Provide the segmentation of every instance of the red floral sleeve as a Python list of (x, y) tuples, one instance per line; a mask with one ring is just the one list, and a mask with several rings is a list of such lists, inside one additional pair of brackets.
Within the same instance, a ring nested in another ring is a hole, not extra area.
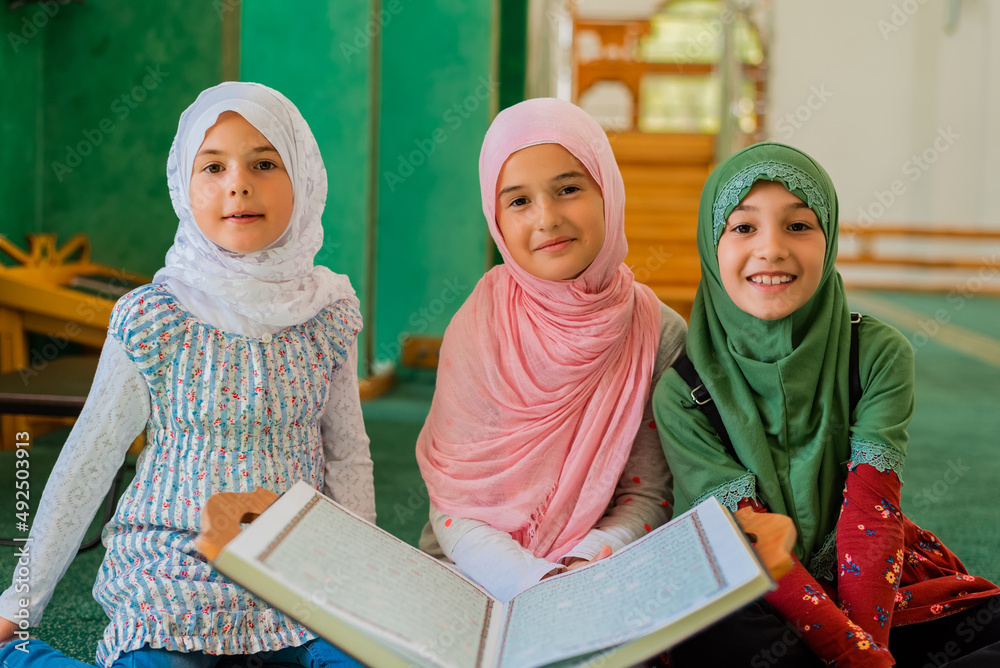
[(901, 482), (894, 471), (881, 472), (869, 464), (860, 464), (849, 469), (844, 490), (844, 501), (837, 527), (838, 591), (841, 607), (847, 615), (883, 646), (888, 642), (892, 613), (904, 563), (904, 534), (903, 519), (899, 509)]
[[(885, 643), (878, 643), (863, 629), (848, 618), (829, 597), (822, 587), (793, 555), (794, 568), (778, 581), (778, 588), (765, 597), (783, 619), (791, 623), (813, 653), (819, 658), (840, 668), (862, 667), (867, 668), (891, 667), (895, 662)], [(752, 506), (756, 512), (767, 512), (758, 502), (747, 499), (740, 502), (739, 507)]]

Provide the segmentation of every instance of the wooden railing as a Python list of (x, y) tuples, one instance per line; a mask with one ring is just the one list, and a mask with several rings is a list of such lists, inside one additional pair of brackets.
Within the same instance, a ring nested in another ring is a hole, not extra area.
[[(946, 291), (965, 281), (977, 280), (984, 292), (1000, 294), (1000, 229), (953, 226), (931, 226), (891, 224), (877, 225), (850, 223), (842, 223), (840, 229), (840, 251), (837, 260), (848, 286), (923, 291)], [(861, 267), (875, 268), (883, 272), (877, 277), (858, 277), (852, 269)], [(888, 242), (906, 242), (907, 250), (880, 248)]]

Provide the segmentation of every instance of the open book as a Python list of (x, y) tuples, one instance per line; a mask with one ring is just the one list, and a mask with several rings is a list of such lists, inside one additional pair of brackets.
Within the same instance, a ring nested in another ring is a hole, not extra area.
[[(252, 494), (219, 494), (212, 497), (202, 515), (205, 526), (198, 546), (221, 572), (364, 663), (373, 666), (498, 667), (571, 666), (628, 666), (658, 653), (759, 597), (775, 585), (730, 513), (712, 498), (603, 560), (543, 580), (505, 605), (450, 567), (358, 517), (301, 481), (271, 504), (276, 495), (259, 489)], [(786, 562), (794, 534), (790, 520), (768, 541), (778, 552), (777, 563)], [(759, 549), (770, 527), (756, 528)], [(241, 532), (239, 523), (262, 511), (259, 517)], [(765, 522), (780, 522), (789, 518), (761, 515)]]

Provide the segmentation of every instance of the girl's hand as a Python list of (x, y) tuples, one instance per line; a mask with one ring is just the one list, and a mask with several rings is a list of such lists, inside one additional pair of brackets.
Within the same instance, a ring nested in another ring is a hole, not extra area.
[(0, 642), (8, 640), (14, 637), (14, 635), (18, 628), (16, 624), (11, 621), (4, 618), (0, 617)]
[(545, 579), (560, 572), (565, 572), (579, 568), (608, 557), (612, 554), (612, 548), (605, 544), (593, 559), (589, 560), (581, 558), (573, 558), (565, 563), (566, 568), (565, 571), (552, 571), (544, 575), (541, 579)]
[(612, 549), (609, 545), (604, 545), (596, 556), (590, 560), (579, 558), (575, 558), (566, 564), (567, 568), (566, 569), (567, 571), (576, 569), (610, 556), (612, 553)]

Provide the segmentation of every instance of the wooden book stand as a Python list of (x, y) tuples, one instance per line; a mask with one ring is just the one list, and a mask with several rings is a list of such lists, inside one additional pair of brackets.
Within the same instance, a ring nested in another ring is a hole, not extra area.
[(252, 492), (247, 493), (229, 492), (216, 493), (211, 496), (202, 510), (202, 530), (196, 539), (196, 547), (210, 561), (214, 560), (229, 541), (239, 534), (242, 523), (251, 522), (278, 498), (277, 494), (267, 489), (259, 487)]

